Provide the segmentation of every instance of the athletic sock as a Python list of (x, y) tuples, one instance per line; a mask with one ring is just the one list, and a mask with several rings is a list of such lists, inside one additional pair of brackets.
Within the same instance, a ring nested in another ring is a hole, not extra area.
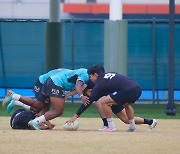
[(115, 126), (113, 118), (107, 118), (108, 126), (112, 128), (113, 128), (117, 127)]
[(20, 106), (29, 111), (30, 110), (30, 106), (23, 103), (17, 100), (15, 100), (15, 105)]
[(104, 126), (107, 126), (108, 128), (108, 123), (107, 118), (102, 118), (102, 119)]
[(21, 95), (15, 93), (12, 95), (12, 99), (15, 100), (19, 100), (21, 96)]
[(146, 124), (151, 125), (153, 122), (152, 118), (151, 120), (147, 119), (144, 119), (144, 124)]
[(130, 120), (129, 119), (130, 129), (136, 129), (135, 123), (134, 119), (130, 119), (132, 120)]
[(36, 122), (34, 123), (39, 124), (45, 122), (46, 120), (44, 115), (43, 115), (39, 117), (34, 119), (33, 122)]

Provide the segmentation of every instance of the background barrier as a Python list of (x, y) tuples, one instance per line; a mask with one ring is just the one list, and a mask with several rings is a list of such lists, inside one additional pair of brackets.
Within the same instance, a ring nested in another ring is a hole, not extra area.
[[(4, 97), (4, 89), (12, 88), (23, 89), (32, 89), (34, 82), (39, 75), (44, 73), (45, 63), (45, 26), (46, 20), (31, 20), (1, 19), (0, 22), (0, 87), (2, 91), (0, 97)], [(169, 28), (168, 20), (159, 20), (154, 19), (150, 20), (128, 20), (128, 76), (138, 82), (144, 91), (148, 91), (148, 94), (143, 95), (141, 99), (166, 100), (167, 98), (168, 80), (168, 72)], [(77, 68), (84, 67), (86, 68), (94, 64), (100, 64), (104, 65), (104, 20), (64, 20), (64, 68)], [(178, 93), (180, 89), (180, 75), (179, 71), (180, 63), (180, 21), (175, 21), (175, 78), (175, 100), (180, 100), (180, 96)]]

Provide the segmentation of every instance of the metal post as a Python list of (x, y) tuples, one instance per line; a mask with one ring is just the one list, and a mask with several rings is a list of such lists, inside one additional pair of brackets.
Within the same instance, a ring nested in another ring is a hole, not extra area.
[(156, 88), (156, 76), (155, 78), (156, 74), (156, 57), (155, 44), (156, 40), (154, 39), (156, 38), (155, 35), (155, 18), (153, 18), (152, 25), (152, 90), (153, 104), (155, 104), (155, 100), (156, 98), (155, 94)]
[(159, 104), (159, 96), (158, 85), (158, 81), (157, 83), (158, 79), (157, 67), (157, 63), (156, 48), (156, 20), (157, 19), (153, 18), (152, 25), (152, 57), (153, 55), (152, 62), (152, 68), (153, 66), (152, 71), (152, 89), (153, 99), (153, 103), (154, 105), (157, 99), (157, 104)]
[(72, 38), (72, 69), (74, 69), (74, 56), (75, 58), (74, 51), (74, 19), (72, 19), (71, 22), (71, 29), (72, 33), (71, 38), (72, 36), (71, 40)]
[(167, 115), (175, 116), (176, 115), (176, 111), (174, 101), (174, 25), (175, 9), (175, 0), (169, 0), (169, 73), (168, 78), (169, 76), (168, 81), (169, 81), (168, 86), (169, 87), (168, 92), (168, 102), (166, 112)]
[(122, 20), (122, 0), (112, 0), (110, 1), (109, 18), (111, 20), (106, 20), (104, 23), (104, 66), (106, 71), (114, 71), (124, 75), (127, 75), (127, 38), (128, 28), (128, 24), (127, 20)]
[(63, 62), (64, 64), (63, 58), (64, 60), (63, 53), (63, 23), (60, 22), (60, 0), (50, 0), (50, 17), (49, 22), (46, 23), (46, 57), (45, 72), (56, 68), (63, 67)]
[[(74, 56), (75, 58), (74, 53), (74, 22), (73, 17), (71, 21), (71, 25), (72, 37), (71, 35), (72, 39), (71, 37), (72, 41), (72, 69), (74, 69)], [(72, 97), (72, 103), (74, 103), (74, 94)]]

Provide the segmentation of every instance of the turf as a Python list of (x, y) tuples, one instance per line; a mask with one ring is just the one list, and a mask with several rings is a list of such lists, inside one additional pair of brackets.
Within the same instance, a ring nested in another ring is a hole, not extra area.
[[(135, 111), (135, 115), (138, 116), (146, 118), (166, 119), (180, 119), (180, 104), (176, 104), (176, 109), (177, 111), (176, 116), (167, 116), (165, 112), (166, 106), (166, 104), (134, 104), (133, 107)], [(79, 103), (66, 103), (64, 112), (62, 116), (63, 117), (72, 117), (77, 110), (81, 104)], [(99, 115), (97, 111), (96, 110), (94, 105), (91, 105), (81, 116), (81, 117), (90, 118), (99, 118)], [(0, 116), (11, 116), (12, 112), (11, 113), (7, 113), (4, 107), (3, 109), (0, 104)], [(14, 111), (18, 108), (16, 108), (12, 111)]]

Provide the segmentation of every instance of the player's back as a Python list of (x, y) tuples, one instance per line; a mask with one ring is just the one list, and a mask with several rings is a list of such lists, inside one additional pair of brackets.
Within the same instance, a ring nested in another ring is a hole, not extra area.
[(45, 81), (51, 76), (61, 72), (65, 72), (69, 70), (70, 69), (60, 68), (59, 69), (55, 69), (48, 72), (39, 76), (39, 80), (43, 85)]
[(74, 89), (75, 87), (76, 81), (78, 80), (82, 80), (85, 84), (88, 81), (89, 77), (87, 73), (87, 69), (81, 68), (82, 69), (70, 70), (69, 70), (65, 72), (61, 72), (55, 75), (51, 76), (52, 81), (53, 79), (54, 84), (63, 88), (64, 90), (69, 91)]
[(103, 86), (101, 86), (103, 90), (104, 89), (106, 91), (122, 90), (128, 89), (139, 86), (140, 85), (131, 79), (123, 75), (113, 72), (107, 72), (109, 73), (105, 73), (102, 77), (101, 75), (101, 79), (100, 83), (101, 82), (100, 84)]
[(81, 80), (83, 83), (87, 83), (88, 79), (89, 81), (89, 76), (87, 72), (87, 69), (83, 68), (78, 69), (74, 70), (74, 75), (77, 75), (77, 80)]

